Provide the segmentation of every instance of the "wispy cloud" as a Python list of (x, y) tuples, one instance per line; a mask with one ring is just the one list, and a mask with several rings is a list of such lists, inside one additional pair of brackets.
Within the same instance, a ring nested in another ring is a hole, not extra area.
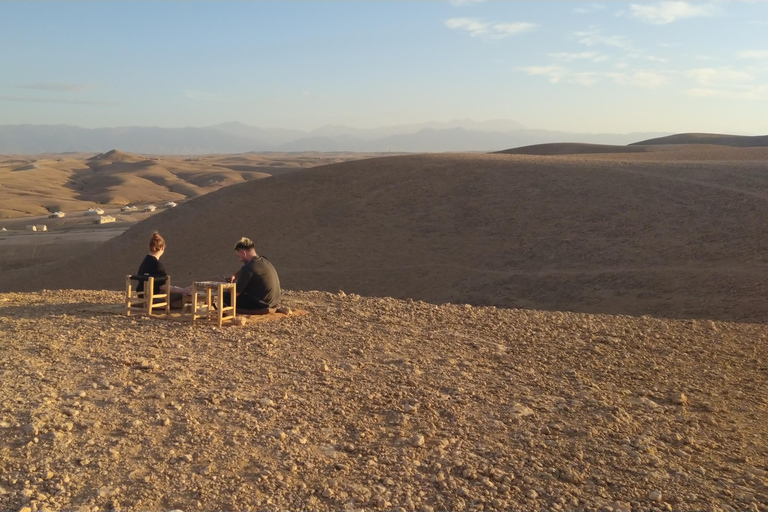
[(768, 87), (764, 86), (751, 86), (742, 88), (730, 89), (704, 88), (694, 88), (683, 91), (683, 94), (690, 96), (704, 98), (720, 98), (738, 100), (763, 100), (768, 99)]
[(72, 104), (93, 105), (119, 105), (122, 103), (118, 102), (101, 100), (81, 100), (57, 98), (46, 98), (23, 96), (18, 96), (0, 95), (0, 101), (17, 102), (46, 103)]
[(571, 61), (586, 60), (594, 62), (600, 62), (605, 61), (609, 58), (607, 56), (594, 52), (584, 52), (574, 53), (563, 52), (559, 53), (553, 53), (547, 54), (548, 57), (559, 60), (567, 61)]
[(632, 4), (630, 7), (630, 16), (645, 22), (659, 25), (668, 24), (679, 20), (688, 18), (712, 16), (716, 14), (716, 9), (714, 4), (705, 4), (699, 3), (695, 4), (683, 1), (666, 1), (650, 4)]
[[(653, 55), (648, 55), (645, 51), (635, 48), (632, 42), (629, 38), (618, 35), (606, 35), (597, 30), (582, 31), (574, 32), (573, 35), (579, 43), (588, 47), (603, 46), (619, 50), (623, 52), (622, 56), (629, 59), (635, 59), (663, 63), (669, 62), (666, 58)], [(593, 60), (596, 62), (608, 59), (607, 55), (605, 58), (597, 58)], [(586, 52), (578, 55), (590, 55)], [(558, 54), (549, 54), (553, 56)]]
[[(678, 93), (694, 97), (739, 100), (768, 100), (768, 87), (761, 78), (763, 72), (762, 68), (742, 68), (727, 66), (715, 66), (676, 70), (643, 66), (640, 60), (635, 60), (634, 65), (627, 59), (611, 60), (611, 69), (578, 69), (586, 64), (595, 67), (601, 54), (597, 52), (582, 52), (578, 53), (551, 53), (547, 55), (553, 61), (548, 65), (530, 66), (517, 69), (531, 76), (545, 77), (550, 83), (572, 84), (588, 87), (609, 83), (619, 86), (651, 89), (663, 87), (675, 87)], [(744, 51), (737, 55), (744, 59), (768, 59), (768, 52), (758, 51)], [(664, 59), (643, 56), (635, 51), (628, 51), (627, 56), (635, 56), (649, 62), (664, 62)]]
[(38, 83), (22, 84), (18, 86), (18, 88), (30, 90), (39, 90), (63, 92), (81, 92), (93, 89), (99, 86), (95, 84), (59, 82), (44, 82), (42, 83)]
[(581, 7), (574, 8), (573, 12), (580, 14), (585, 14), (601, 10), (605, 8), (605, 5), (596, 3), (592, 3), (585, 6), (579, 6)]
[(624, 74), (614, 74), (613, 78), (615, 82), (621, 85), (625, 85), (643, 88), (655, 88), (663, 85), (669, 82), (669, 79), (662, 73), (655, 71), (643, 70)]
[(738, 58), (743, 59), (766, 60), (768, 60), (768, 50), (760, 50), (756, 51), (752, 50), (753, 51), (742, 51), (737, 54)]
[(224, 101), (224, 98), (214, 94), (201, 91), (193, 90), (184, 90), (183, 95), (187, 98), (198, 101), (212, 101), (216, 102), (220, 101)]
[(559, 82), (569, 75), (570, 71), (560, 66), (554, 66), (531, 66), (520, 68), (529, 75), (534, 76), (544, 76), (548, 78), (551, 83), (555, 83)]
[(484, 2), (486, 0), (450, 0), (449, 3), (450, 5), (460, 7)]
[(622, 36), (605, 36), (595, 29), (590, 31), (580, 31), (574, 33), (578, 41), (579, 42), (587, 46), (592, 46), (601, 45), (628, 50), (632, 49), (631, 42), (626, 38)]
[(532, 66), (523, 69), (523, 71), (530, 75), (535, 76), (537, 75), (546, 77), (550, 83), (557, 83), (561, 82), (581, 85), (584, 86), (591, 86), (596, 84), (602, 79), (610, 74), (603, 72), (579, 72), (570, 70), (560, 66)]
[(709, 86), (717, 84), (727, 84), (748, 82), (754, 78), (751, 74), (743, 71), (734, 70), (729, 68), (698, 68), (685, 71), (685, 75), (699, 83), (700, 85)]
[(663, 74), (655, 71), (642, 70), (631, 72), (574, 71), (560, 66), (533, 66), (522, 68), (525, 73), (534, 76), (546, 76), (551, 83), (557, 83), (561, 82), (589, 86), (595, 85), (602, 81), (610, 81), (619, 85), (646, 88), (655, 88), (665, 84), (670, 80)]
[(487, 22), (472, 18), (453, 18), (445, 21), (445, 26), (451, 29), (466, 31), (473, 37), (477, 37), (489, 39), (501, 39), (534, 30), (539, 26), (537, 24), (526, 22)]

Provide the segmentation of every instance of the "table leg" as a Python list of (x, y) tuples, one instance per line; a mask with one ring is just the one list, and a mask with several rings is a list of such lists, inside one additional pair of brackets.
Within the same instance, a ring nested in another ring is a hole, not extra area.
[(197, 301), (198, 297), (197, 292), (198, 294), (197, 286), (193, 284), (192, 311), (192, 323), (196, 323), (195, 322), (197, 318), (197, 307), (198, 309)]
[(217, 304), (218, 306), (218, 325), (220, 329), (223, 324), (223, 311), (224, 307), (223, 296), (223, 285), (220, 284), (218, 288)]
[(131, 307), (131, 303), (132, 285), (130, 279), (131, 278), (126, 278), (126, 316), (130, 316)]

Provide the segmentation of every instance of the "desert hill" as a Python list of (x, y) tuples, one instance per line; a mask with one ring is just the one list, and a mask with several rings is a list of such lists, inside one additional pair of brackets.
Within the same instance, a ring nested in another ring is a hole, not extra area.
[[(556, 155), (600, 155), (611, 158), (607, 155), (619, 155), (627, 153), (644, 154), (641, 158), (654, 160), (665, 159), (683, 160), (688, 159), (739, 159), (763, 159), (765, 154), (764, 148), (768, 147), (768, 136), (744, 136), (697, 133), (685, 133), (650, 139), (624, 145), (597, 144), (566, 142), (538, 144), (498, 151), (499, 154), (521, 154), (547, 156)], [(752, 153), (744, 151), (735, 153), (729, 148), (752, 148)]]
[(272, 154), (210, 155), (197, 157), (179, 156), (146, 156), (115, 150), (95, 155), (82, 153), (0, 157), (0, 219), (30, 216), (42, 216), (55, 211), (82, 211), (95, 206), (117, 206), (135, 203), (178, 201), (196, 197), (229, 185), (319, 165), (366, 157), (372, 155), (347, 153), (331, 154), (308, 153), (297, 155), (276, 153)]
[(64, 158), (56, 159), (43, 157), (32, 159), (15, 159), (11, 158), (0, 160), (0, 218), (17, 217), (34, 214), (41, 215), (54, 211), (64, 209), (72, 210), (86, 204), (94, 204), (80, 201), (75, 190), (71, 189), (68, 185), (73, 174), (82, 167), (81, 161), (73, 158)]
[(684, 133), (650, 139), (630, 144), (628, 146), (655, 145), (660, 145), (671, 144), (675, 145), (698, 144), (719, 145), (737, 147), (764, 147), (768, 146), (768, 136), (743, 136), (723, 134), (697, 133)]
[(116, 162), (137, 162), (147, 159), (140, 156), (113, 149), (105, 153), (100, 153), (92, 157), (87, 159), (87, 165), (92, 168), (96, 168)]
[(223, 188), (148, 219), (106, 243), (90, 256), (27, 271), (10, 271), (0, 279), (0, 292), (58, 288), (121, 289), (124, 275), (135, 271), (144, 255), (151, 232), (158, 229), (169, 243), (163, 262), (178, 284), (233, 271), (239, 266), (231, 248), (240, 235), (254, 238), (258, 251), (274, 261), (286, 289), (344, 291), (365, 295), (499, 306), (601, 313), (753, 321), (768, 320), (764, 297), (768, 294), (768, 240), (763, 229), (768, 213), (768, 177), (754, 151), (766, 148), (724, 148), (731, 152), (708, 161), (707, 145), (699, 154), (686, 146), (678, 157), (668, 148), (662, 161), (644, 160), (646, 154), (555, 156), (465, 154), (402, 156), (346, 162)]
[(648, 151), (648, 148), (639, 146), (636, 147), (600, 144), (576, 143), (545, 143), (504, 150), (496, 153), (501, 154), (547, 155), (599, 154), (632, 153), (639, 153)]

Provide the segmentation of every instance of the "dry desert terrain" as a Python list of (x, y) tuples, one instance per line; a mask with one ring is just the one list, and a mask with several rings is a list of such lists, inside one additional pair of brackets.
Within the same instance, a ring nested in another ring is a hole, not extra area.
[[(659, 146), (637, 151), (551, 146), (494, 154), (448, 154), (393, 156), (335, 163), (220, 188), (122, 227), (123, 233), (89, 245), (54, 240), (33, 265), (16, 256), (0, 276), (0, 510), (13, 510), (571, 510), (615, 512), (627, 510), (768, 510), (768, 393), (765, 220), (768, 216), (768, 149), (701, 144)], [(238, 268), (231, 246), (241, 236), (250, 236), (276, 266), (286, 291), (284, 304), (307, 313), (216, 327), (120, 314), (122, 279), (138, 267), (154, 229), (169, 243), (163, 261), (177, 285)], [(70, 225), (70, 234), (95, 230)], [(56, 230), (27, 236), (56, 237)]]
[(319, 292), (288, 292), (285, 303), (308, 314), (244, 326), (217, 328), (117, 315), (102, 306), (120, 302), (119, 292), (55, 291), (0, 295), (0, 404), (0, 509), (83, 510), (637, 510), (768, 510), (768, 403), (766, 399), (766, 329), (763, 325), (474, 307)]
[(768, 240), (763, 227), (768, 219), (768, 148), (700, 146), (661, 146), (658, 150), (629, 154), (614, 153), (555, 155), (495, 154), (440, 154), (381, 157), (326, 165), (222, 188), (155, 214), (89, 252), (31, 268), (10, 268), (0, 280), (0, 291), (35, 291), (43, 288), (122, 289), (122, 276), (135, 271), (144, 256), (151, 233), (157, 229), (169, 244), (162, 261), (178, 285), (238, 269), (232, 246), (242, 236), (248, 236), (277, 267), (284, 287), (295, 290), (347, 291), (363, 295), (546, 310), (759, 322), (768, 320)]
[(45, 215), (57, 211), (83, 211), (93, 207), (119, 206), (140, 203), (144, 204), (186, 200), (229, 185), (320, 165), (367, 157), (372, 155), (363, 153), (249, 153), (234, 155), (177, 156), (171, 155), (141, 155), (112, 150), (98, 155), (83, 153), (33, 155), (0, 155), (0, 225), (4, 225), (3, 219)]
[[(33, 267), (60, 259), (63, 254), (72, 257), (90, 252), (101, 243), (122, 233), (129, 227), (155, 214), (143, 212), (146, 206), (154, 204), (161, 212), (167, 202), (181, 202), (230, 185), (323, 165), (373, 156), (365, 153), (252, 153), (233, 155), (176, 156), (172, 155), (140, 155), (114, 150), (101, 154), (76, 153), (33, 155), (0, 155), (0, 231), (0, 271), (4, 272), (26, 266)], [(93, 225), (95, 217), (85, 214), (90, 208), (102, 208), (105, 215), (115, 217), (115, 222), (98, 226)], [(49, 231), (42, 233), (26, 232), (27, 225), (45, 225)], [(50, 213), (63, 211), (66, 217), (50, 219)], [(121, 206), (136, 205), (137, 211), (122, 211)]]

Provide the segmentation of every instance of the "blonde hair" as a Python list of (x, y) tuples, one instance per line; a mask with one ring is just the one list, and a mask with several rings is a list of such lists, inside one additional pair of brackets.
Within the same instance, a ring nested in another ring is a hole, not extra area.
[(249, 249), (254, 248), (254, 244), (249, 238), (245, 237), (241, 237), (241, 238), (235, 245), (234, 251), (235, 250)]
[(151, 241), (150, 239), (149, 246), (150, 252), (157, 252), (165, 248), (165, 241), (161, 235), (156, 231), (152, 235)]

